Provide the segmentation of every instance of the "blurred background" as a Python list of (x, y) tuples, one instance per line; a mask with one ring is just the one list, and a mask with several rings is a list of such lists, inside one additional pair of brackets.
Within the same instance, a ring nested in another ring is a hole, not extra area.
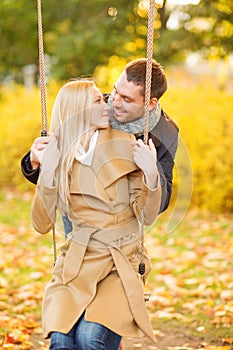
[[(173, 202), (177, 201), (179, 193), (183, 213), (189, 207), (196, 207), (218, 213), (233, 213), (233, 182), (232, 178), (233, 162), (232, 140), (233, 132), (232, 116), (233, 102), (233, 0), (223, 0), (201, 1), (196, 0), (168, 1), (156, 1), (156, 10), (153, 57), (163, 66), (168, 77), (169, 88), (161, 100), (162, 106), (169, 116), (178, 124), (180, 131), (180, 139), (174, 178)], [(133, 59), (146, 56), (148, 0), (73, 0), (65, 1), (47, 0), (42, 2), (42, 8), (46, 73), (48, 116), (59, 86), (69, 78), (86, 75), (94, 76), (103, 93), (111, 91), (123, 68), (127, 62)], [(20, 170), (20, 159), (29, 149), (34, 138), (40, 135), (41, 116), (38, 61), (37, 8), (36, 1), (19, 0), (2, 0), (0, 4), (0, 122), (1, 132), (0, 155), (0, 188), (2, 195), (16, 190), (24, 194), (35, 189), (22, 176)]]
[[(148, 287), (152, 295), (148, 308), (153, 325), (158, 334), (158, 350), (181, 349), (232, 350), (233, 301), (233, 145), (233, 0), (168, 0), (156, 2), (156, 16), (154, 24), (154, 57), (163, 66), (168, 78), (168, 90), (160, 101), (163, 108), (179, 127), (179, 145), (175, 161), (173, 193), (169, 208), (152, 227), (147, 228), (146, 236), (153, 268)], [(52, 236), (36, 234), (30, 225), (30, 209), (35, 187), (24, 178), (20, 169), (21, 158), (28, 152), (35, 137), (41, 136), (41, 111), (38, 60), (37, 0), (0, 0), (0, 7), (0, 206), (0, 349), (15, 349), (48, 350), (47, 346), (42, 338), (41, 321), (41, 301), (44, 287), (50, 277), (53, 264)], [(148, 0), (42, 0), (42, 8), (47, 94), (47, 107), (49, 120), (53, 102), (61, 85), (71, 77), (93, 76), (104, 94), (111, 92), (115, 83), (126, 63), (133, 59), (146, 56)], [(57, 240), (63, 243), (64, 235), (61, 223), (56, 225)]]

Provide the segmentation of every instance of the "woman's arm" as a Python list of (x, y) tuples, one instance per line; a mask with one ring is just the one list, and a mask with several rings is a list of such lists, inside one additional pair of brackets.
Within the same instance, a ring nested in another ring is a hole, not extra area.
[(45, 137), (39, 137), (35, 139), (31, 148), (31, 151), (29, 152), (22, 158), (21, 163), (21, 169), (22, 173), (25, 177), (28, 180), (34, 184), (37, 184), (40, 172), (41, 155), (43, 154), (43, 151), (48, 143), (51, 137), (47, 136)]
[(51, 188), (47, 188), (49, 187), (44, 186), (40, 178), (36, 189), (31, 208), (31, 221), (33, 226), (36, 231), (42, 234), (48, 233), (53, 227), (55, 223), (56, 219), (56, 214), (57, 192), (57, 187)]
[(129, 184), (130, 204), (135, 215), (140, 222), (142, 209), (144, 210), (144, 224), (148, 226), (152, 224), (158, 216), (160, 208), (161, 200), (161, 185), (158, 177), (158, 183), (157, 187), (152, 190), (148, 188), (144, 181), (143, 176), (140, 171), (133, 171), (129, 176)]
[(139, 140), (135, 142), (133, 142), (134, 152), (133, 157), (134, 155), (134, 160), (138, 167), (143, 171), (145, 178), (145, 182), (149, 188), (153, 190), (154, 189), (158, 186), (158, 181), (159, 173), (157, 165), (157, 154), (156, 149), (151, 139), (149, 140), (149, 144), (148, 146), (144, 144), (142, 140)]
[[(54, 177), (55, 171), (58, 165), (59, 159), (59, 152), (57, 146), (57, 139), (53, 136), (43, 151), (43, 153), (41, 156), (41, 170), (39, 179), (31, 209), (31, 218), (32, 224), (36, 231), (42, 233), (46, 233), (51, 230), (55, 222), (56, 216), (57, 191), (57, 187), (54, 181)], [(33, 146), (32, 148), (32, 152), (34, 151)]]
[(162, 192), (160, 176), (157, 166), (157, 153), (154, 145), (152, 141), (153, 140), (149, 140), (149, 146), (145, 145), (141, 139), (137, 141), (133, 142), (134, 154), (133, 153), (134, 160), (137, 165), (141, 170), (135, 171), (129, 175), (130, 187), (130, 202), (136, 217), (140, 220), (142, 209), (144, 209), (144, 225), (151, 225), (156, 218), (160, 211)]

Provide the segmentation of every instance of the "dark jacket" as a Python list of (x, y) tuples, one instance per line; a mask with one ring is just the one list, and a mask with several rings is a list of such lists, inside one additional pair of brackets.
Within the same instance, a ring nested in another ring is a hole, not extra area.
[[(164, 211), (168, 207), (170, 200), (172, 191), (172, 187), (173, 171), (175, 154), (177, 149), (178, 143), (178, 128), (174, 122), (168, 117), (166, 113), (162, 110), (160, 119), (156, 126), (150, 131), (149, 136), (152, 140), (155, 146), (157, 151), (158, 169), (160, 174), (162, 189), (162, 198), (161, 202), (160, 213)], [(39, 169), (33, 170), (31, 169), (30, 156), (30, 152), (28, 152), (21, 161), (21, 167), (23, 175), (32, 183), (36, 184), (39, 176)], [(136, 134), (135, 137), (143, 139), (143, 134)]]

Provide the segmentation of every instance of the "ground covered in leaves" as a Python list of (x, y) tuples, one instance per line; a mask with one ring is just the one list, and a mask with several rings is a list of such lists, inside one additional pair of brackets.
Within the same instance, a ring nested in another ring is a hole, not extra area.
[[(166, 232), (167, 216), (162, 216), (155, 225), (146, 232), (146, 240), (153, 265), (153, 269), (146, 287), (151, 294), (148, 304), (148, 310), (158, 342), (155, 346), (148, 339), (123, 339), (123, 350), (135, 349), (188, 350), (202, 349), (207, 350), (228, 350), (233, 349), (233, 224), (232, 217), (220, 215), (206, 214), (196, 210), (190, 210), (177, 228), (171, 233)], [(41, 329), (41, 301), (45, 284), (49, 280), (53, 262), (51, 239), (51, 235), (41, 236), (33, 231), (28, 222), (30, 202), (31, 198), (18, 198), (14, 196), (6, 201), (0, 198), (0, 233), (1, 237), (0, 256), (0, 349), (39, 350), (48, 350), (48, 343), (43, 340)], [(58, 234), (58, 244), (63, 240), (62, 233)]]

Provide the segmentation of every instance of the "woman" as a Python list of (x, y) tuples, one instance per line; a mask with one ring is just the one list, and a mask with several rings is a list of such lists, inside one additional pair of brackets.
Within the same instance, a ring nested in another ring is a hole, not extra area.
[[(37, 156), (41, 159), (41, 172), (31, 210), (31, 217), (34, 228), (41, 233), (47, 233), (55, 223), (56, 208), (67, 214), (72, 223), (73, 230), (62, 247), (54, 268), (53, 275), (45, 290), (43, 301), (42, 323), (45, 338), (51, 337), (50, 350), (68, 350), (97, 349), (114, 350), (118, 349), (122, 336), (132, 337), (147, 336), (154, 340), (152, 328), (149, 322), (144, 301), (143, 284), (137, 273), (140, 260), (140, 236), (138, 220), (143, 206), (145, 225), (150, 225), (155, 219), (160, 207), (161, 192), (160, 181), (156, 163), (156, 151), (152, 142), (147, 146), (125, 132), (114, 130), (109, 127), (109, 111), (100, 92), (92, 80), (70, 80), (59, 91), (53, 108), (50, 131), (51, 136), (45, 149), (39, 156), (35, 146), (32, 147), (32, 154), (37, 152)], [(147, 275), (150, 270), (150, 262), (144, 250), (144, 259)]]

